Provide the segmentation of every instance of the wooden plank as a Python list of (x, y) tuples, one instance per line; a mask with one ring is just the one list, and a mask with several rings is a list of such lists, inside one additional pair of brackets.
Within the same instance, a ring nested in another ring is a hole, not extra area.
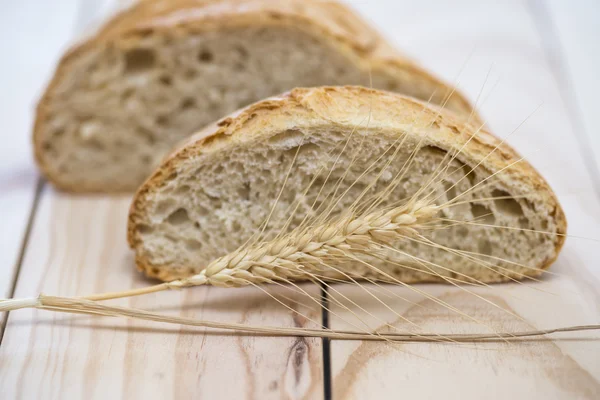
[[(200, 329), (192, 329), (112, 318), (60, 315), (34, 310), (11, 312), (0, 352), (0, 390), (6, 398), (127, 398), (192, 398), (201, 395), (205, 398), (322, 398), (322, 352), (320, 339), (276, 338), (212, 334)], [(132, 288), (152, 284), (133, 269), (133, 258), (125, 240), (125, 225), (129, 203), (129, 198), (87, 197), (70, 196), (47, 189), (44, 193), (23, 265), (16, 293), (19, 298), (39, 293), (73, 295)], [(282, 299), (315, 322), (299, 317), (256, 289), (196, 288), (177, 292), (160, 293), (115, 302), (119, 304), (205, 319), (263, 325), (319, 327), (321, 319), (320, 310), (309, 310), (291, 300)], [(306, 290), (319, 294), (319, 288), (307, 285)], [(287, 291), (286, 296), (295, 299), (294, 293)]]
[[(340, 399), (356, 398), (390, 398), (397, 394), (416, 399), (444, 398), (449, 399), (505, 399), (510, 398), (543, 399), (596, 399), (600, 390), (599, 346), (600, 336), (587, 333), (562, 336), (565, 340), (545, 341), (541, 340), (507, 344), (502, 341), (483, 344), (453, 344), (431, 343), (392, 345), (387, 343), (332, 341), (332, 376), (333, 398)], [(588, 321), (593, 313), (590, 301), (575, 293), (580, 289), (573, 280), (556, 278), (534, 287), (560, 294), (560, 296), (542, 295), (529, 287), (518, 285), (502, 285), (477, 292), (487, 300), (519, 316), (523, 321), (461, 290), (442, 285), (418, 285), (420, 289), (482, 322), (477, 323), (458, 316), (444, 307), (409, 290), (398, 289), (393, 292), (415, 303), (381, 296), (398, 315), (385, 309), (368, 295), (354, 289), (341, 288), (342, 292), (355, 302), (359, 303), (376, 317), (360, 316), (373, 328), (382, 331), (391, 331), (386, 322), (399, 331), (415, 331), (402, 317), (420, 326), (421, 332), (472, 333), (491, 332), (481, 324), (492, 326), (496, 331), (530, 330), (534, 327), (552, 327)], [(334, 327), (352, 329), (359, 322), (340, 307), (333, 307), (331, 311), (343, 317), (331, 316)]]
[(600, 25), (598, 21), (600, 14), (600, 3), (592, 0), (582, 0), (574, 2), (568, 2), (553, 0), (539, 0), (530, 2), (532, 12), (536, 14), (540, 23), (547, 32), (547, 47), (557, 72), (561, 75), (563, 90), (574, 126), (578, 133), (587, 137), (582, 138), (582, 145), (588, 147), (591, 165), (600, 170), (600, 137), (595, 133), (597, 129), (594, 123), (596, 115), (597, 94), (600, 90), (600, 81), (597, 77), (597, 72), (600, 67), (600, 50), (597, 45), (597, 39), (600, 35)]
[[(592, 175), (584, 163), (556, 76), (548, 62), (540, 36), (525, 4), (519, 1), (485, 2), (464, 0), (445, 4), (433, 1), (411, 2), (388, 2), (387, 7), (369, 8), (366, 2), (357, 2), (357, 7), (381, 23), (380, 27), (411, 53), (451, 81), (462, 67), (459, 84), (472, 99), (476, 98), (492, 64), (489, 87), (500, 76), (500, 82), (481, 108), (493, 131), (503, 137), (509, 134), (543, 101), (542, 106), (509, 141), (534, 164), (551, 183), (564, 207), (572, 235), (600, 239), (600, 203), (593, 187)], [(557, 398), (597, 398), (600, 393), (600, 334), (568, 334), (569, 339), (507, 345), (503, 343), (471, 345), (467, 347), (454, 344), (417, 344), (394, 346), (384, 343), (366, 343), (333, 341), (331, 345), (333, 398), (393, 397), (400, 393), (410, 398)], [(513, 312), (518, 318), (460, 289), (437, 285), (420, 285), (419, 289), (450, 304), (498, 330), (522, 330), (597, 323), (600, 319), (600, 267), (597, 262), (597, 242), (570, 237), (558, 261), (552, 268), (559, 276), (547, 276), (542, 282), (523, 285), (497, 285), (479, 292), (487, 299)], [(399, 315), (418, 323), (424, 331), (461, 333), (486, 331), (486, 326), (461, 317), (424, 296), (407, 289), (395, 288), (393, 292), (417, 304), (378, 294), (397, 314), (387, 310), (361, 289), (335, 286), (375, 316), (363, 314), (361, 318), (373, 328), (386, 328), (385, 322), (404, 330), (411, 325), (402, 322)], [(333, 303), (330, 318), (333, 328), (351, 328), (350, 323), (358, 324), (350, 312)]]
[(34, 166), (30, 144), (31, 131), (35, 104), (41, 90), (52, 72), (52, 68), (65, 43), (71, 35), (77, 9), (75, 1), (62, 1), (58, 4), (24, 1), (16, 3), (2, 5), (0, 15), (0, 36), (7, 39), (0, 41), (0, 52), (2, 59), (0, 66), (0, 81), (3, 93), (0, 99), (0, 111), (2, 122), (0, 137), (3, 144), (0, 148), (0, 206), (2, 223), (0, 225), (0, 296), (5, 297), (11, 294), (16, 266), (36, 189), (37, 173)]
[[(35, 311), (11, 313), (0, 352), (0, 390), (4, 396), (19, 398), (138, 398), (191, 397), (201, 394), (208, 397), (281, 398), (319, 398), (323, 397), (321, 341), (317, 339), (283, 338), (274, 339), (216, 334), (200, 330), (158, 326), (144, 322), (64, 316)], [(129, 198), (72, 197), (46, 188), (25, 256), (15, 296), (44, 292), (71, 295), (152, 284), (134, 271), (132, 257), (125, 243), (125, 224)], [(260, 291), (247, 289), (233, 291), (211, 288), (195, 289), (121, 301), (116, 303), (207, 319), (277, 326), (320, 326), (320, 309), (305, 310), (293, 301), (297, 296), (288, 292), (286, 303), (308, 316), (310, 321), (294, 314)], [(75, 31), (83, 30), (101, 14), (109, 14), (115, 2), (108, 0), (79, 10)], [(320, 289), (310, 286), (305, 289), (318, 296)], [(280, 294), (281, 290), (272, 289), (271, 293)]]

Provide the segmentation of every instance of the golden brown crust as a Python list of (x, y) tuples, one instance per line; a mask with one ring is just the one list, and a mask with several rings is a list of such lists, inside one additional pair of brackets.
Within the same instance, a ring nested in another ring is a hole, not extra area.
[[(491, 134), (460, 122), (453, 114), (434, 108), (416, 100), (397, 94), (352, 86), (339, 87), (298, 88), (282, 95), (258, 102), (238, 111), (195, 134), (170, 155), (147, 181), (140, 187), (133, 200), (130, 210), (128, 228), (128, 241), (131, 248), (136, 249), (141, 245), (141, 238), (137, 235), (136, 224), (142, 220), (148, 199), (176, 169), (178, 164), (189, 157), (206, 154), (243, 143), (249, 143), (276, 130), (285, 130), (289, 121), (304, 121), (347, 125), (350, 130), (358, 122), (356, 112), (360, 107), (369, 106), (371, 125), (385, 127), (399, 132), (408, 129), (417, 135), (427, 136), (427, 142), (446, 150), (460, 151), (467, 157), (481, 163), (479, 167), (491, 173), (505, 169), (498, 177), (508, 187), (524, 186), (539, 195), (556, 222), (558, 236), (555, 243), (556, 257), (564, 242), (567, 225), (564, 213), (554, 193), (547, 183), (530, 164), (522, 160), (518, 153)], [(165, 280), (181, 278), (182, 270), (170, 271), (168, 266), (152, 265), (137, 251), (136, 262), (138, 268), (150, 276)], [(541, 269), (548, 268), (554, 258), (537, 267)]]
[[(375, 31), (352, 11), (346, 7), (334, 1), (308, 0), (203, 0), (144, 0), (115, 16), (92, 37), (72, 49), (62, 57), (53, 78), (38, 105), (33, 137), (35, 158), (44, 175), (61, 189), (76, 192), (84, 192), (98, 189), (79, 185), (75, 185), (63, 180), (49, 168), (43, 155), (41, 132), (46, 121), (48, 105), (58, 85), (68, 74), (69, 69), (75, 60), (91, 49), (106, 43), (129, 46), (146, 35), (168, 30), (176, 30), (188, 32), (206, 31), (244, 26), (266, 26), (270, 25), (289, 26), (309, 32), (325, 41), (331, 42), (340, 52), (355, 60), (363, 69), (387, 74), (400, 82), (410, 81), (432, 93), (432, 102), (442, 104), (453, 110), (470, 113), (472, 108), (464, 97), (396, 51)], [(474, 120), (480, 119), (475, 115)]]

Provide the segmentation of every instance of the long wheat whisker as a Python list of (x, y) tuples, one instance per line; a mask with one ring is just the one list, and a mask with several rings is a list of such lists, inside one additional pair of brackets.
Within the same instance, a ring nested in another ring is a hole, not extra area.
[[(477, 169), (483, 162), (500, 148), (508, 139), (510, 137), (522, 127), (539, 109), (543, 105), (541, 104), (533, 110), (520, 124), (497, 144), (489, 153), (485, 156), (473, 167), (471, 169), (468, 173), (471, 173)], [(443, 193), (445, 194), (454, 187), (461, 182), (465, 178), (463, 177), (456, 182), (449, 188)], [(439, 197), (431, 202), (436, 203), (440, 196)], [(468, 175), (466, 173), (465, 177)]]
[(265, 230), (268, 225), (273, 214), (289, 179), (292, 170), (295, 163), (301, 147), (305, 139), (303, 138), (301, 143), (296, 149), (296, 151), (292, 160), (289, 168), (287, 172), (283, 183), (273, 205), (267, 217), (261, 227), (260, 227), (258, 235), (256, 235), (255, 239), (250, 241), (250, 243), (256, 243), (262, 236)]
[[(462, 258), (473, 261), (494, 273), (496, 273), (513, 282), (536, 291), (558, 296), (558, 294), (533, 286), (527, 285), (515, 278), (494, 269), (495, 268), (519, 275), (519, 279), (528, 279), (536, 282), (541, 283), (541, 280), (531, 276), (515, 271), (509, 269), (500, 265), (493, 265), (472, 255), (483, 255), (482, 253), (468, 252), (457, 249), (450, 248), (434, 242), (421, 235), (417, 235), (422, 239), (422, 241), (412, 238), (406, 237), (407, 240), (413, 240), (419, 243), (432, 246), (454, 254)], [(538, 271), (540, 269), (529, 267), (530, 269)], [(494, 286), (486, 285), (491, 290)], [(518, 298), (514, 294), (512, 297)], [(506, 261), (505, 259), (501, 259), (499, 260)]]
[(474, 198), (474, 199), (457, 202), (453, 202), (453, 203), (449, 205), (444, 207), (445, 208), (456, 206), (464, 204), (469, 204), (475, 202), (481, 202), (501, 200), (514, 199), (521, 199), (530, 197), (530, 195), (521, 195), (509, 196), (503, 195), (505, 196), (499, 196), (483, 198)]
[[(439, 173), (444, 173), (456, 158), (466, 147), (471, 141), (483, 128), (486, 124), (485, 120), (473, 133), (465, 142), (457, 152), (453, 154), (451, 158), (446, 165)], [(481, 106), (479, 103), (480, 100), (492, 70), (493, 64), (492, 64), (489, 69), (485, 77), (484, 82), (476, 98), (475, 104), (471, 113), (469, 117), (464, 126), (469, 126), (471, 119), (475, 112), (475, 110)], [(427, 189), (435, 180), (439, 175), (435, 171), (431, 175), (431, 179), (416, 192), (413, 197), (415, 201), (419, 197), (421, 193)], [(445, 178), (446, 180), (448, 176), (446, 175), (440, 179), (438, 183), (442, 182)], [(443, 162), (443, 159), (440, 163), (440, 166)], [(487, 100), (488, 96), (484, 99)], [(451, 153), (447, 152), (446, 155)], [(496, 87), (494, 85), (493, 89)]]
[(456, 313), (461, 316), (473, 321), (480, 325), (490, 327), (473, 317), (463, 312), (451, 305), (444, 301), (421, 290), (411, 285), (409, 285), (401, 281), (369, 263), (354, 256), (348, 255), (349, 257), (373, 270), (377, 273), (381, 274), (401, 285), (411, 290), (423, 295), (427, 298), (440, 305)]
[[(393, 313), (401, 320), (410, 325), (418, 329), (422, 329), (422, 327), (405, 317), (401, 315), (393, 309), (378, 297), (371, 292), (369, 290), (343, 271), (339, 269), (332, 266), (327, 266), (330, 268), (339, 273), (343, 275), (349, 279), (380, 304)], [(352, 304), (358, 307), (369, 315), (373, 317), (378, 319), (377, 317), (365, 310), (360, 306), (353, 301), (348, 299), (345, 295), (341, 295), (346, 299), (352, 302)], [(387, 322), (382, 320), (386, 325), (390, 325)]]
[[(474, 261), (479, 264), (483, 266), (487, 269), (495, 273), (499, 274), (505, 278), (519, 284), (524, 284), (513, 277), (504, 274), (492, 268), (491, 264), (472, 256), (460, 253), (459, 249), (454, 249), (434, 242), (427, 238), (422, 235), (417, 235), (421, 240), (405, 236), (404, 239), (431, 246), (442, 250), (459, 256), (468, 260)], [(492, 266), (501, 269), (506, 270), (512, 273), (518, 274), (520, 278), (524, 279), (528, 279), (539, 282), (538, 279), (517, 271), (512, 271), (506, 268), (499, 265)], [(487, 287), (491, 287), (488, 284)]]
[[(481, 185), (508, 169), (513, 167), (517, 164), (524, 161), (525, 159), (524, 157), (520, 157), (520, 158), (514, 161), (497, 171), (482, 180), (471, 187), (465, 191), (459, 194), (451, 200), (439, 206), (439, 207), (443, 209), (459, 198), (463, 197), (465, 195), (470, 193)], [(434, 201), (434, 202), (438, 200), (439, 196)]]
[[(352, 315), (360, 321), (367, 329), (362, 331), (361, 328), (357, 326), (353, 323), (347, 320), (324, 305), (322, 302), (315, 299), (315, 302), (323, 309), (346, 323), (351, 326), (365, 334), (372, 334), (377, 336), (381, 335), (377, 332), (372, 333), (368, 330), (370, 329), (369, 325), (365, 322), (353, 311), (346, 307), (347, 310), (352, 313)], [(292, 282), (287, 282), (300, 290), (305, 291), (297, 285)], [(309, 298), (313, 299), (312, 296)]]
[[(528, 323), (525, 319), (510, 311), (505, 309), (488, 299), (468, 289), (449, 280), (443, 275), (439, 274), (440, 278), (463, 291), (493, 306), (526, 323)], [(429, 265), (458, 274), (457, 272), (442, 266), (438, 264), (415, 256), (405, 252), (400, 251), (389, 246), (385, 246), (387, 249), (397, 251), (401, 254), (406, 256), (414, 260), (418, 263), (432, 272), (436, 272), (427, 265)], [(459, 274), (468, 278), (473, 279), (477, 282), (485, 286), (485, 287), (489, 287), (489, 285), (476, 279), (463, 274)]]
[(574, 238), (592, 241), (596, 242), (600, 242), (600, 240), (592, 238), (586, 237), (547, 231), (538, 230), (518, 227), (503, 226), (499, 225), (478, 223), (474, 222), (464, 221), (460, 221), (447, 218), (439, 218), (442, 220), (452, 222), (459, 222), (463, 224), (480, 226), (499, 229), (503, 229), (519, 231), (528, 232), (547, 235), (552, 236), (558, 236)]

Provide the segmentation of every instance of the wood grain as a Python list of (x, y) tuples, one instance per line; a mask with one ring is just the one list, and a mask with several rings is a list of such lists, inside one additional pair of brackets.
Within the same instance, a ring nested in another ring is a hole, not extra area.
[[(93, 398), (155, 399), (164, 398), (227, 398), (294, 399), (322, 397), (322, 352), (320, 339), (270, 338), (211, 333), (204, 330), (109, 318), (61, 315), (35, 310), (11, 313), (0, 352), (0, 390), (6, 398), (38, 399)], [(130, 198), (84, 197), (70, 196), (48, 189), (44, 192), (22, 268), (15, 296), (28, 296), (38, 293), (73, 295), (138, 287), (151, 283), (134, 270), (132, 255), (125, 242), (125, 223)], [(263, 325), (319, 327), (321, 319), (319, 310), (308, 310), (291, 300), (281, 299), (315, 322), (303, 318), (280, 306), (266, 294), (254, 288), (238, 289), (197, 288), (184, 291), (163, 293), (115, 302), (119, 304), (205, 319)], [(308, 285), (307, 290), (318, 296), (319, 289)], [(286, 291), (285, 295), (293, 300), (296, 294)]]
[[(554, 341), (537, 340), (506, 344), (502, 340), (484, 344), (410, 344), (396, 345), (368, 342), (332, 342), (333, 394), (334, 399), (391, 398), (396, 392), (415, 399), (443, 398), (448, 399), (512, 398), (543, 399), (553, 398), (576, 399), (595, 399), (600, 391), (600, 335), (587, 333), (556, 336)], [(570, 279), (555, 278), (538, 285), (501, 285), (477, 291), (486, 301), (481, 300), (463, 290), (440, 285), (419, 285), (419, 289), (425, 291), (437, 300), (428, 299), (411, 291), (398, 289), (393, 292), (415, 303), (382, 297), (399, 315), (394, 314), (365, 294), (353, 289), (340, 289), (355, 302), (359, 302), (377, 318), (361, 314), (361, 319), (383, 332), (392, 330), (385, 322), (400, 331), (415, 331), (411, 323), (418, 325), (423, 332), (468, 333), (498, 331), (522, 331), (538, 327), (552, 327), (575, 322), (585, 322), (592, 311), (588, 302), (576, 293), (577, 287)], [(335, 328), (348, 327), (356, 320), (340, 307), (333, 307), (332, 311), (339, 315), (331, 317)], [(461, 317), (435, 301), (442, 301), (476, 319), (481, 323)], [(547, 290), (561, 295), (540, 294), (531, 288)]]
[[(527, 4), (517, 1), (491, 3), (463, 0), (446, 4), (432, 1), (395, 3), (385, 10), (371, 8), (359, 2), (365, 12), (373, 10), (384, 31), (441, 75), (451, 79), (459, 74), (460, 86), (475, 100), (489, 74), (483, 97), (487, 97), (496, 80), (501, 78), (481, 108), (493, 132), (505, 138), (529, 159), (551, 183), (563, 205), (569, 221), (569, 234), (591, 238), (600, 238), (600, 203), (593, 186), (594, 169), (588, 169), (581, 153), (578, 135), (568, 110), (569, 100), (562, 97), (559, 73), (551, 63)], [(399, 394), (416, 399), (441, 397), (450, 399), (509, 398), (573, 398), (596, 399), (600, 393), (600, 334), (568, 335), (567, 340), (541, 341), (516, 344), (496, 343), (466, 347), (449, 344), (417, 344), (397, 346), (381, 343), (331, 342), (333, 398), (391, 398)], [(408, 318), (426, 331), (461, 333), (489, 331), (491, 326), (497, 330), (522, 330), (581, 324), (591, 324), (600, 322), (600, 267), (597, 262), (597, 242), (570, 237), (558, 261), (551, 269), (560, 276), (547, 275), (542, 282), (523, 285), (501, 285), (479, 291), (486, 301), (457, 288), (425, 285), (418, 288), (478, 319), (480, 323), (462, 317), (422, 295), (400, 288), (393, 291), (416, 304), (380, 295), (398, 314), (391, 313), (358, 288), (339, 288), (354, 301), (368, 305), (367, 310), (375, 316), (360, 315), (372, 328), (391, 329), (386, 323), (402, 330), (412, 327), (401, 318)], [(341, 328), (358, 323), (355, 317), (341, 307), (333, 305), (330, 317), (332, 327)], [(516, 133), (510, 135), (526, 117), (526, 122)], [(541, 103), (541, 108), (528, 118)]]

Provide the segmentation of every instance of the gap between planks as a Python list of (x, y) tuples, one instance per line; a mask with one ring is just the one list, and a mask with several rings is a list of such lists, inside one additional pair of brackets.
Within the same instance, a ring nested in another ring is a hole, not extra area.
[(551, 16), (546, 2), (542, 0), (527, 0), (527, 11), (539, 36), (546, 59), (556, 81), (561, 99), (565, 108), (567, 117), (575, 135), (578, 144), (579, 150), (583, 156), (584, 165), (590, 175), (596, 196), (600, 199), (600, 173), (595, 162), (594, 152), (589, 137), (590, 132), (586, 132), (586, 128), (582, 121), (583, 114), (574, 92), (572, 82), (573, 80), (566, 67), (565, 54), (554, 22)]
[[(28, 215), (26, 227), (19, 250), (17, 259), (14, 267), (9, 290), (7, 294), (8, 299), (14, 297), (15, 292), (24, 257), (31, 234), (33, 224), (35, 221), (36, 212), (39, 205), (42, 192), (45, 185), (45, 182), (43, 178), (39, 176), (35, 187), (34, 197)], [(1, 346), (9, 315), (8, 311), (2, 316), (2, 320), (0, 326), (0, 346)]]
[[(332, 385), (331, 352), (331, 340), (328, 338), (322, 338), (322, 346), (323, 380), (324, 400), (332, 400)], [(322, 329), (329, 329), (329, 296), (327, 287), (321, 282), (321, 300), (322, 310), (321, 314), (322, 318)]]

